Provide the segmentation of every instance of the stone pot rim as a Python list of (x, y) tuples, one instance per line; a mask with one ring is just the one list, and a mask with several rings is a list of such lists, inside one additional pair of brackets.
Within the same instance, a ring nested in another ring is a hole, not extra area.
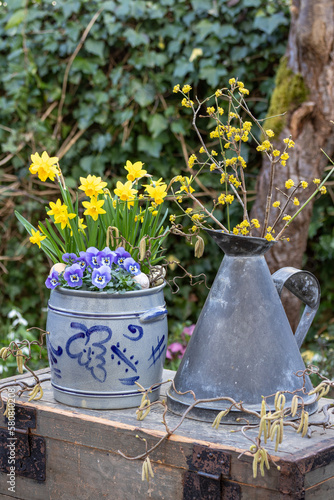
[(69, 295), (85, 298), (91, 297), (94, 298), (114, 299), (135, 298), (133, 299), (143, 296), (150, 295), (155, 293), (159, 293), (166, 285), (166, 281), (163, 283), (155, 287), (145, 289), (122, 292), (124, 293), (118, 292), (109, 293), (111, 292), (93, 291), (87, 290), (66, 288), (59, 286), (53, 289), (52, 291), (63, 295), (71, 294)]

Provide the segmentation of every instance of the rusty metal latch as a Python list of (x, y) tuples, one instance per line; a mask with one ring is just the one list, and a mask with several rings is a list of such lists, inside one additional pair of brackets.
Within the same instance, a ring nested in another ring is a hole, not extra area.
[(183, 500), (221, 500), (224, 496), (224, 484), (222, 477), (227, 478), (230, 476), (231, 456), (227, 453), (221, 450), (207, 447), (202, 445), (194, 444), (192, 454), (187, 461), (189, 469), (185, 474), (184, 481)]
[[(45, 442), (44, 438), (31, 434), (30, 430), (36, 428), (36, 410), (30, 407), (22, 406), (16, 403), (15, 408), (15, 426), (14, 434), (6, 428), (0, 428), (0, 472), (9, 473), (10, 469), (10, 451), (8, 444), (15, 443), (15, 474), (36, 480), (39, 481), (45, 481), (45, 471), (46, 467), (45, 450)], [(8, 418), (5, 422), (8, 423)]]

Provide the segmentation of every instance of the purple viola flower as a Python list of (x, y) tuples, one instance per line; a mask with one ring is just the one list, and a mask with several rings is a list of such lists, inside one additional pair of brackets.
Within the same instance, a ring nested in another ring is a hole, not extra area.
[(97, 260), (100, 266), (107, 266), (111, 267), (112, 263), (114, 263), (116, 260), (117, 255), (116, 252), (110, 250), (110, 248), (106, 247), (97, 254)]
[(93, 247), (89, 247), (86, 251), (86, 260), (87, 264), (93, 268), (97, 268), (100, 267), (99, 262), (98, 264), (97, 256), (99, 252), (99, 251), (97, 248)]
[(77, 255), (74, 253), (66, 253), (62, 255), (62, 260), (66, 263), (74, 264), (77, 260)]
[(59, 273), (58, 272), (54, 270), (48, 277), (45, 282), (46, 287), (50, 289), (54, 289), (56, 286), (60, 285), (59, 277)]
[(124, 262), (127, 258), (131, 257), (130, 253), (125, 250), (124, 247), (120, 247), (115, 250), (116, 256), (115, 263), (119, 266), (124, 269)]
[(76, 263), (84, 270), (87, 266), (86, 256), (86, 252), (82, 251), (79, 252), (79, 257), (77, 259)]
[(73, 264), (72, 266), (66, 268), (64, 272), (64, 278), (67, 282), (67, 284), (71, 287), (78, 287), (82, 286), (82, 278), (84, 270), (77, 264)]
[(92, 273), (92, 284), (101, 289), (104, 288), (111, 279), (111, 271), (109, 267), (107, 266), (102, 266), (94, 269)]
[(129, 272), (133, 275), (137, 275), (141, 273), (140, 266), (132, 257), (129, 257), (125, 259), (123, 265), (125, 270)]

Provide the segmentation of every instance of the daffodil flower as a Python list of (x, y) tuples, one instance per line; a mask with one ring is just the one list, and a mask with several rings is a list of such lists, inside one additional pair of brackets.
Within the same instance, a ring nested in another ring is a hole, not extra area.
[(44, 151), (41, 157), (36, 153), (31, 155), (32, 164), (30, 166), (29, 171), (33, 174), (37, 174), (40, 180), (44, 182), (49, 178), (54, 182), (55, 176), (59, 173), (59, 169), (56, 165), (58, 162), (58, 157), (49, 157), (48, 152)]
[(78, 189), (83, 190), (88, 197), (97, 197), (98, 194), (103, 194), (103, 190), (107, 185), (107, 183), (102, 181), (101, 177), (97, 177), (94, 175), (88, 175), (87, 178), (80, 177), (80, 180), (81, 184)]
[(128, 173), (127, 177), (128, 181), (134, 181), (146, 175), (147, 171), (143, 169), (142, 170), (143, 163), (139, 161), (136, 162), (132, 164), (132, 162), (128, 160), (127, 160), (126, 164), (124, 168), (128, 171)]
[(89, 215), (94, 219), (92, 220), (97, 221), (99, 213), (100, 214), (105, 214), (106, 212), (102, 207), (105, 202), (104, 200), (97, 200), (97, 198), (96, 197), (92, 197), (90, 201), (86, 201), (82, 202), (82, 204), (86, 209), (84, 213), (84, 215)]
[(41, 248), (41, 241), (43, 241), (46, 237), (46, 236), (41, 234), (39, 231), (35, 231), (33, 228), (31, 231), (32, 232), (32, 236), (29, 239), (31, 243), (36, 244)]

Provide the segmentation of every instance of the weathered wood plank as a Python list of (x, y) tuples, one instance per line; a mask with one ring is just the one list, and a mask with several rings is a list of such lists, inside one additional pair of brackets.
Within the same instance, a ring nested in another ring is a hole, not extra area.
[(57, 441), (50, 439), (46, 439), (46, 446), (48, 453), (46, 476), (46, 481), (42, 483), (16, 476), (16, 498), (30, 500), (90, 500), (94, 498), (121, 500), (145, 499), (149, 497), (153, 500), (167, 499), (182, 500), (182, 489), (183, 473), (181, 469), (153, 465), (154, 476), (151, 480), (149, 485), (141, 480), (141, 468), (138, 463), (123, 460), (120, 456), (99, 450)]
[[(329, 465), (321, 467), (318, 468), (313, 470), (305, 475), (305, 486), (306, 488), (310, 488), (317, 484), (325, 481), (334, 477), (334, 457), (333, 460)], [(333, 498), (334, 496), (334, 491), (333, 493)]]
[(309, 489), (306, 489), (305, 494), (305, 500), (333, 500), (334, 494), (334, 477), (330, 479), (320, 483), (313, 487)]

